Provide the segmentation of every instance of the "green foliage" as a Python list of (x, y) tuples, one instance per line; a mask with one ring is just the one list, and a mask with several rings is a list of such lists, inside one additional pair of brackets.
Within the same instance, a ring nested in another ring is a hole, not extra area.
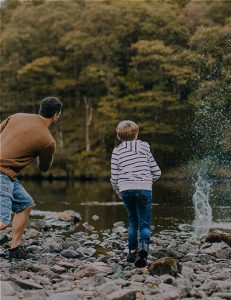
[[(230, 113), (230, 67), (231, 63), (230, 46), (230, 7), (226, 1), (212, 1), (208, 2), (188, 0), (166, 1), (56, 1), (42, 0), (27, 1), (5, 0), (1, 6), (2, 33), (1, 38), (1, 103), (2, 117), (18, 111), (36, 113), (41, 99), (49, 95), (59, 96), (64, 103), (63, 114), (58, 126), (52, 130), (58, 142), (57, 155), (53, 171), (58, 174), (89, 176), (108, 175), (111, 151), (117, 143), (115, 129), (118, 122), (124, 119), (132, 119), (140, 125), (140, 138), (149, 142), (162, 169), (176, 166), (190, 158), (192, 154), (189, 145), (196, 126), (192, 123), (195, 108), (201, 121), (201, 133), (211, 121), (199, 106), (205, 105), (220, 118)], [(228, 155), (230, 148), (230, 131), (228, 125), (224, 123), (224, 130), (218, 142), (219, 151)]]

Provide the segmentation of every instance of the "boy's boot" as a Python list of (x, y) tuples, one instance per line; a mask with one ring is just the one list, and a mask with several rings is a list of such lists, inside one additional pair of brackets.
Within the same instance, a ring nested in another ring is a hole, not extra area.
[(127, 256), (127, 262), (132, 263), (134, 263), (136, 261), (137, 257), (137, 251), (138, 253), (137, 249), (133, 250), (129, 250), (129, 254)]
[(10, 249), (9, 250), (9, 260), (11, 261), (13, 259), (26, 259), (28, 258), (28, 254), (27, 250), (22, 246), (20, 245), (14, 248)]
[(138, 252), (138, 258), (135, 262), (135, 266), (139, 268), (145, 267), (147, 263), (148, 251), (148, 244), (144, 243), (142, 243), (139, 251)]

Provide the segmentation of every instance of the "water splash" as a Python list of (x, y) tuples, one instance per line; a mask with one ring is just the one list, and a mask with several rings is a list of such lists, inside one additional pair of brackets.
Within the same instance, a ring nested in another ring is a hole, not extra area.
[[(195, 101), (193, 127), (192, 149), (193, 157), (190, 167), (189, 173), (193, 178), (195, 192), (192, 197), (195, 211), (194, 230), (197, 235), (207, 233), (210, 228), (214, 226), (212, 211), (210, 203), (214, 208), (216, 197), (212, 192), (219, 183), (226, 184), (226, 180), (230, 180), (231, 146), (231, 124), (230, 120), (229, 89), (224, 81), (212, 80), (201, 83), (194, 95)], [(227, 206), (227, 197), (225, 197), (222, 190), (219, 196)]]
[(193, 225), (195, 234), (199, 235), (207, 233), (212, 224), (212, 209), (209, 203), (209, 199), (211, 191), (211, 185), (212, 185), (199, 171), (197, 180), (195, 183), (195, 188), (196, 190), (193, 196), (193, 201), (195, 212), (195, 218), (194, 223)]

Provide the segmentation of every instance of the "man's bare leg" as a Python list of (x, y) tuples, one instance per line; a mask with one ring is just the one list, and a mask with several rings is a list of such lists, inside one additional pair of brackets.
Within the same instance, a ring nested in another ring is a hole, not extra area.
[(16, 247), (19, 245), (20, 245), (23, 234), (28, 222), (30, 213), (33, 206), (29, 206), (24, 210), (20, 212), (15, 214), (12, 221), (12, 236), (11, 249)]

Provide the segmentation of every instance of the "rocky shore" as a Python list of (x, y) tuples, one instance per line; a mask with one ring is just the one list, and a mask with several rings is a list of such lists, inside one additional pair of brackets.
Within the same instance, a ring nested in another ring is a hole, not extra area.
[[(151, 239), (148, 267), (139, 269), (126, 262), (127, 250), (127, 230), (123, 222), (117, 222), (112, 229), (99, 232), (94, 232), (94, 227), (85, 222), (83, 225), (86, 230), (73, 233), (59, 232), (58, 228), (64, 226), (67, 230), (81, 219), (75, 212), (69, 211), (52, 216), (53, 220), (45, 215), (43, 220), (32, 219), (30, 225), (25, 233), (24, 242), (30, 252), (28, 260), (15, 260), (11, 262), (4, 258), (0, 258), (1, 268), (1, 300), (16, 300), (20, 299), (31, 300), (83, 300), (87, 299), (100, 300), (173, 300), (182, 299), (186, 300), (203, 299), (220, 300), (231, 299), (231, 234), (214, 231), (206, 235), (195, 236), (186, 225), (181, 227), (178, 231), (163, 231), (154, 235)], [(11, 238), (10, 227), (1, 233), (1, 244), (6, 245)], [(97, 215), (92, 217), (97, 219)]]

